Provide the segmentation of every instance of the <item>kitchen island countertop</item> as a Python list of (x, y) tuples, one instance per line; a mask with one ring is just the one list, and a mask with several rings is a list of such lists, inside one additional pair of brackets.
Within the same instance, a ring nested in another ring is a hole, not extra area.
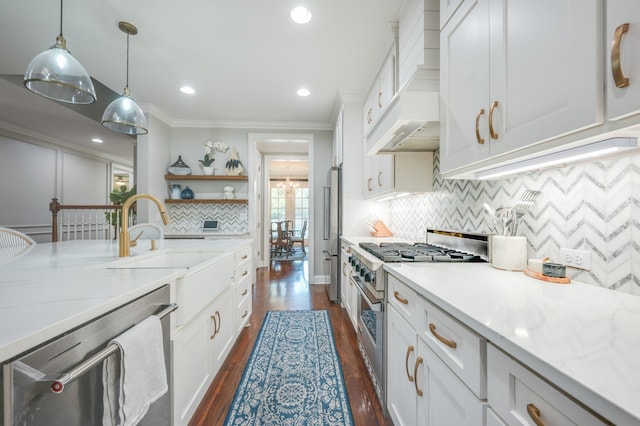
[[(72, 241), (37, 244), (10, 260), (0, 259), (0, 362), (4, 362), (40, 344), (176, 279), (185, 273), (186, 268), (108, 269), (107, 265), (122, 260), (118, 256), (118, 241)], [(229, 252), (251, 243), (251, 239), (222, 239), (218, 240), (163, 240), (159, 242), (160, 248), (156, 253), (172, 249), (190, 249), (217, 252)], [(131, 249), (132, 257), (150, 253), (147, 239)]]
[(610, 421), (622, 425), (640, 424), (640, 297), (577, 282), (569, 284), (555, 284), (528, 277), (521, 272), (509, 272), (496, 269), (487, 264), (468, 263), (462, 264), (440, 263), (385, 263), (385, 270), (408, 284), (418, 293), (430, 300), (505, 351)]

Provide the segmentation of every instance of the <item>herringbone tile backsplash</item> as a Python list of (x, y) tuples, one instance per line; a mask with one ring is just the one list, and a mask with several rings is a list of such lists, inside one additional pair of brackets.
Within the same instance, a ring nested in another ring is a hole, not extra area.
[(486, 181), (458, 180), (444, 180), (439, 173), (439, 151), (434, 157), (434, 192), (402, 198), (390, 202), (390, 225), (396, 236), (416, 241), (424, 241), (426, 228), (490, 233), (489, 221), (482, 207), (485, 202), (495, 209), (500, 206), (512, 206), (526, 189), (540, 190), (541, 194), (523, 219), (518, 234), (528, 238), (528, 257), (560, 259), (560, 248), (588, 250), (591, 254), (591, 271), (568, 268), (568, 274), (575, 280), (633, 294), (640, 295), (640, 200), (640, 155), (630, 156), (528, 174), (506, 180)]
[(169, 213), (171, 220), (165, 232), (173, 234), (198, 234), (202, 232), (202, 225), (204, 219), (219, 220), (220, 229), (215, 234), (239, 234), (249, 232), (248, 221), (248, 204), (168, 204)]

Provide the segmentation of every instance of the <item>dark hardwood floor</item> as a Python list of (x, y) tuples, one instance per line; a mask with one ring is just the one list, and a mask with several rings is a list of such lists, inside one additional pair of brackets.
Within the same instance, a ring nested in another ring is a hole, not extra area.
[(391, 425), (389, 418), (385, 418), (364, 363), (359, 353), (356, 335), (345, 311), (340, 305), (329, 302), (324, 285), (308, 285), (308, 261), (277, 261), (271, 263), (271, 268), (262, 268), (258, 270), (253, 295), (253, 312), (250, 326), (245, 328), (242, 332), (191, 421), (190, 426), (219, 425), (223, 423), (267, 310), (292, 310), (325, 309), (329, 311), (337, 348), (341, 363), (354, 420), (356, 425)]

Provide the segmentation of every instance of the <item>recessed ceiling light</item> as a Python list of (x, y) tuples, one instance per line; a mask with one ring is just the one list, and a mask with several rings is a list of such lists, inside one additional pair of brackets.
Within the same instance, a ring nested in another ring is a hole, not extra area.
[(103, 139), (96, 137), (94, 138), (92, 138), (91, 141), (95, 143), (103, 143)]
[(297, 23), (302, 24), (308, 23), (311, 19), (311, 12), (306, 8), (302, 6), (298, 6), (291, 11), (290, 15), (292, 20)]
[(297, 92), (298, 96), (305, 97), (310, 95), (310, 91), (308, 89), (304, 88), (300, 88)]
[(184, 86), (180, 88), (180, 91), (183, 93), (188, 94), (190, 95), (195, 93), (195, 91), (192, 87), (188, 86)]

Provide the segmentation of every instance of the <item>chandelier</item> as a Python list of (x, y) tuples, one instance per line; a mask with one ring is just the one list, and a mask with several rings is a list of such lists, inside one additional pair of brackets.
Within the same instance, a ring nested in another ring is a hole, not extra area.
[(290, 178), (289, 168), (287, 165), (287, 171), (288, 175), (285, 180), (286, 181), (280, 181), (277, 186), (285, 191), (285, 196), (290, 197), (296, 196), (295, 195), (296, 190), (299, 186), (299, 182), (295, 181), (292, 181)]

